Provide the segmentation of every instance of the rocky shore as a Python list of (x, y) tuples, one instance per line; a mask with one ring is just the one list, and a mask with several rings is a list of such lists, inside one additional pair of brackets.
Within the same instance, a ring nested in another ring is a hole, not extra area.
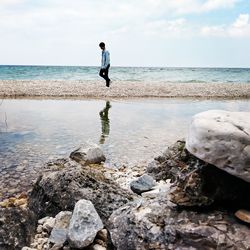
[(96, 250), (115, 249), (122, 250), (145, 249), (250, 249), (250, 184), (249, 180), (250, 176), (250, 125), (249, 121), (250, 113), (228, 112), (216, 110), (194, 115), (186, 141), (181, 140), (172, 145), (161, 155), (157, 157), (145, 168), (119, 169), (111, 169), (103, 167), (104, 156), (98, 147), (79, 148), (72, 152), (68, 159), (60, 159), (45, 165), (41, 175), (36, 181), (32, 190), (27, 197), (23, 194), (15, 198), (11, 198), (1, 203), (0, 216), (0, 249), (21, 249), (25, 250), (44, 249), (92, 249)]
[(106, 97), (113, 98), (120, 98), (153, 97), (157, 98), (162, 97), (170, 97), (221, 98), (250, 98), (250, 84), (228, 83), (185, 83), (147, 82), (146, 81), (142, 83), (126, 81), (113, 81), (110, 88), (106, 88), (102, 82), (98, 81), (77, 81), (55, 80), (0, 80), (0, 98), (102, 98)]

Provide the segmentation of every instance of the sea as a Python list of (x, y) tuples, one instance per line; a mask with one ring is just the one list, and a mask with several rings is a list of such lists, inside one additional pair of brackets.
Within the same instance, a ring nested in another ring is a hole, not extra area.
[[(180, 83), (250, 83), (250, 68), (208, 68), (164, 67), (116, 67), (114, 66), (110, 68), (110, 76), (112, 80), (119, 81), (128, 81), (141, 82), (146, 80), (151, 82)], [(99, 67), (91, 66), (26, 66), (4, 65), (0, 65), (0, 80), (84, 80), (99, 80)]]

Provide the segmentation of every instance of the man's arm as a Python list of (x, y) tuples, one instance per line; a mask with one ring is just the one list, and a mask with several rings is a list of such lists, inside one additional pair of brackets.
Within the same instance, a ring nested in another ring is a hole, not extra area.
[(109, 51), (105, 51), (104, 58), (104, 68), (108, 68), (107, 67), (110, 63), (110, 55)]

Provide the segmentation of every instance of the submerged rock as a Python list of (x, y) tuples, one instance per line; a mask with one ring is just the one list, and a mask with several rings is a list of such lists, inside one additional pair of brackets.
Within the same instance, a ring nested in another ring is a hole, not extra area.
[(248, 182), (250, 182), (250, 112), (231, 112), (219, 110), (212, 110), (200, 113), (194, 116), (190, 127), (186, 142), (186, 149), (200, 159), (217, 167), (227, 172)]
[(160, 166), (157, 173), (157, 168), (155, 168), (153, 173), (159, 176), (161, 175), (161, 171), (163, 170), (162, 176), (168, 179), (171, 179), (172, 185), (170, 196), (171, 196), (171, 201), (181, 206), (206, 206), (214, 204), (218, 204), (230, 207), (239, 206), (248, 208), (250, 205), (250, 196), (245, 194), (250, 193), (250, 184), (220, 169), (197, 158), (188, 152), (185, 148), (185, 141), (179, 141), (171, 147), (160, 157), (161, 161), (156, 164)]
[(35, 218), (34, 214), (30, 211), (26, 209), (14, 208), (0, 208), (0, 250), (11, 250), (13, 249), (18, 250), (27, 245), (29, 245), (31, 240), (35, 233)]
[(104, 224), (113, 211), (125, 204), (133, 199), (133, 196), (127, 191), (121, 188), (111, 180), (107, 179), (102, 172), (103, 168), (86, 166), (84, 168), (77, 163), (69, 161), (63, 167), (49, 166), (54, 171), (47, 170), (38, 178), (29, 197), (28, 204), (29, 208), (40, 218), (47, 216), (54, 216), (61, 211), (66, 211), (64, 210), (73, 211), (76, 202), (81, 199), (86, 199), (91, 201), (94, 205)]
[(132, 191), (138, 194), (140, 194), (144, 192), (146, 192), (152, 189), (155, 185), (155, 180), (150, 176), (146, 174), (144, 174), (136, 180), (135, 180), (130, 183), (130, 187)]
[(114, 212), (111, 216), (108, 222), (108, 228), (110, 232), (112, 241), (117, 250), (138, 249), (142, 250), (155, 249), (202, 249), (206, 250), (215, 249), (250, 249), (250, 230), (247, 226), (239, 224), (231, 215), (226, 212), (218, 211), (213, 211), (205, 213), (201, 213), (193, 211), (179, 211), (166, 200), (156, 198), (148, 200), (142, 199), (139, 201), (128, 204)]
[(92, 164), (100, 164), (100, 163), (105, 161), (106, 159), (101, 149), (97, 146), (87, 146), (85, 147), (81, 147), (74, 151), (70, 154), (70, 158), (83, 165)]
[(77, 202), (74, 209), (72, 217), (70, 221), (69, 229), (68, 234), (68, 240), (70, 244), (71, 247), (79, 248), (83, 248), (90, 245), (94, 240), (98, 231), (102, 229), (103, 229), (103, 224), (100, 218), (93, 205), (90, 201), (81, 199)]

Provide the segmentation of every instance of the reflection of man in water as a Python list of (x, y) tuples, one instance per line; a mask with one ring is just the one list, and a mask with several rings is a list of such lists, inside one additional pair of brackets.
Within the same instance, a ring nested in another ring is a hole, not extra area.
[(100, 144), (104, 144), (105, 140), (105, 138), (109, 135), (110, 129), (108, 114), (109, 110), (111, 107), (110, 102), (108, 101), (106, 101), (106, 105), (104, 109), (99, 112), (100, 118), (101, 118), (102, 132), (100, 140)]

